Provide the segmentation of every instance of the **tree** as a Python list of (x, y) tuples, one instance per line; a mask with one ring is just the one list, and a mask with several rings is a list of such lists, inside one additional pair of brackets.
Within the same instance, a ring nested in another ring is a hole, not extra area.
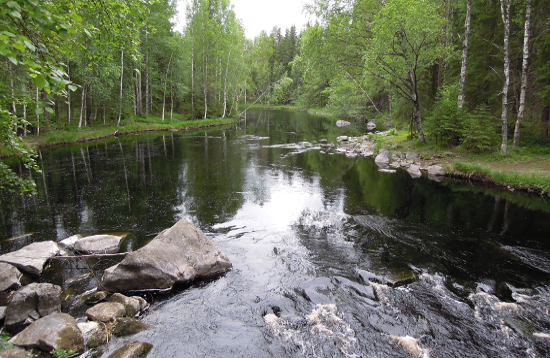
[(467, 0), (466, 16), (464, 28), (465, 28), (464, 39), (462, 45), (462, 59), (460, 75), (459, 84), (458, 104), (458, 108), (463, 108), (465, 101), (464, 88), (466, 79), (467, 67), (468, 55), (470, 44), (470, 40), (471, 16), (472, 0)]

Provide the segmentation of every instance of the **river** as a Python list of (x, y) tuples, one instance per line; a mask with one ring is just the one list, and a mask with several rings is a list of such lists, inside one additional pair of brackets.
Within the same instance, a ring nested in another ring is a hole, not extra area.
[[(0, 253), (16, 250), (34, 241), (50, 240), (59, 241), (74, 234), (127, 233), (120, 251), (135, 250), (183, 217), (202, 229), (229, 256), (234, 268), (223, 277), (161, 295), (143, 294), (153, 304), (141, 319), (152, 327), (136, 336), (114, 340), (106, 351), (95, 352), (95, 356), (106, 357), (126, 340), (148, 341), (154, 345), (150, 357), (550, 357), (550, 203), (544, 199), (494, 188), (484, 188), (449, 180), (438, 183), (425, 177), (414, 180), (404, 170), (393, 174), (379, 172), (373, 160), (322, 152), (318, 139), (360, 133), (357, 127), (338, 128), (334, 119), (297, 112), (250, 110), (245, 122), (205, 131), (146, 134), (42, 150), (39, 162), (43, 174), (32, 174), (38, 185), (38, 196), (0, 194)], [(61, 285), (64, 290), (63, 310), (81, 318), (85, 309), (78, 296), (97, 286), (102, 270), (116, 261), (114, 260), (54, 261), (40, 279)]]

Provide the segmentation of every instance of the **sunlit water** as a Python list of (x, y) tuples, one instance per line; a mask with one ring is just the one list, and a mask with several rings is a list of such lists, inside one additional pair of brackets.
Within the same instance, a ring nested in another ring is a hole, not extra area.
[[(96, 354), (105, 357), (127, 340), (142, 340), (154, 344), (150, 357), (550, 357), (550, 205), (543, 199), (449, 181), (436, 183), (424, 178), (412, 180), (404, 170), (394, 174), (380, 173), (371, 159), (330, 155), (320, 150), (318, 139), (360, 133), (357, 127), (338, 128), (334, 120), (295, 112), (251, 111), (246, 121), (227, 128), (202, 132), (143, 135), (41, 151), (43, 174), (35, 176), (40, 192), (34, 197), (2, 194), (0, 212), (0, 251), (7, 252), (40, 240), (59, 241), (73, 234), (128, 233), (120, 251), (133, 251), (182, 217), (192, 222), (210, 236), (232, 261), (233, 269), (223, 277), (160, 296), (144, 295), (153, 305), (141, 319), (153, 327), (135, 336), (113, 340), (108, 350)], [(84, 308), (78, 295), (97, 286), (102, 270), (116, 261), (54, 262), (41, 279), (62, 285), (65, 293), (64, 310), (82, 318)]]

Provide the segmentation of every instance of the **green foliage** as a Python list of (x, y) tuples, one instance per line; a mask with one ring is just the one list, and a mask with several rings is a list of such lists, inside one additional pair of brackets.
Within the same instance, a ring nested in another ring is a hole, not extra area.
[(10, 349), (14, 347), (13, 346), (13, 345), (7, 341), (11, 338), (10, 335), (6, 332), (5, 332), (3, 328), (0, 328), (0, 351), (2, 351), (6, 349)]
[(293, 91), (292, 92), (293, 80), (290, 78), (285, 76), (273, 86), (273, 90), (272, 94), (270, 98), (270, 103), (275, 104), (283, 104), (283, 105), (291, 103)]
[(458, 84), (453, 85), (444, 86), (438, 94), (436, 102), (431, 110), (430, 114), (426, 120), (426, 132), (435, 139), (436, 144), (443, 146), (457, 146), (461, 141), (461, 135), (462, 123), (467, 112), (458, 108), (457, 104), (458, 92)]
[(481, 106), (472, 113), (467, 114), (462, 121), (461, 140), (461, 146), (470, 151), (479, 153), (480, 152), (487, 152), (495, 148), (495, 147), (498, 142), (498, 122), (489, 112), (488, 108), (485, 106)]
[(61, 348), (57, 348), (53, 350), (49, 353), (55, 358), (68, 358), (72, 356), (72, 355), (76, 353), (76, 351), (72, 350), (67, 351), (67, 350)]

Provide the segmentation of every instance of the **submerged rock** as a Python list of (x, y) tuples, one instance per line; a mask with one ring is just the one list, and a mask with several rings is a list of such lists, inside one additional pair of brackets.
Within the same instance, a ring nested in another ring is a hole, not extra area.
[(12, 338), (9, 342), (15, 345), (26, 348), (37, 348), (48, 352), (57, 348), (69, 351), (73, 349), (76, 353), (84, 351), (84, 339), (81, 332), (77, 326), (75, 319), (71, 316), (65, 313), (55, 312), (34, 322), (24, 330)]
[(121, 241), (124, 239), (124, 236), (104, 235), (95, 235), (93, 236), (85, 237), (75, 242), (73, 248), (75, 251), (87, 254), (102, 254), (116, 253), (119, 249)]
[(61, 308), (61, 287), (47, 283), (32, 283), (15, 292), (11, 298), (6, 310), (5, 326), (15, 327), (27, 325), (40, 318), (55, 312), (60, 312)]
[(110, 322), (115, 320), (116, 318), (124, 316), (126, 314), (126, 310), (123, 304), (116, 302), (104, 302), (90, 308), (86, 312), (86, 316), (91, 320), (101, 322)]
[(20, 286), (20, 279), (22, 275), (20, 271), (14, 266), (0, 261), (0, 292), (2, 292), (10, 289), (15, 288)]
[(432, 176), (445, 176), (446, 174), (446, 170), (441, 166), (437, 165), (433, 165), (427, 168), (427, 170), (429, 175)]
[(172, 227), (164, 231), (142, 248), (128, 254), (120, 263), (105, 270), (102, 280), (101, 287), (107, 291), (116, 292), (148, 290), (158, 290), (169, 289), (178, 283), (186, 283), (194, 280), (215, 277), (226, 272), (233, 266), (226, 255), (200, 230), (185, 220), (181, 220)]
[(118, 337), (122, 337), (136, 334), (149, 328), (149, 326), (142, 322), (137, 319), (128, 317), (120, 317), (116, 319), (114, 327), (112, 332), (114, 336)]
[(338, 120), (336, 123), (337, 127), (343, 127), (351, 125), (352, 124), (348, 121), (342, 120)]
[(81, 298), (81, 299), (85, 304), (90, 305), (94, 305), (104, 300), (108, 297), (109, 293), (106, 291), (94, 291), (96, 292), (92, 292), (84, 294)]
[(36, 242), (22, 248), (22, 249), (0, 256), (0, 262), (4, 262), (12, 265), (16, 267), (21, 271), (36, 275), (40, 275), (46, 262), (51, 258), (59, 254), (60, 248), (54, 241), (45, 241), (43, 242)]
[(147, 356), (153, 346), (149, 343), (142, 342), (136, 341), (132, 341), (126, 343), (107, 358), (143, 358)]

